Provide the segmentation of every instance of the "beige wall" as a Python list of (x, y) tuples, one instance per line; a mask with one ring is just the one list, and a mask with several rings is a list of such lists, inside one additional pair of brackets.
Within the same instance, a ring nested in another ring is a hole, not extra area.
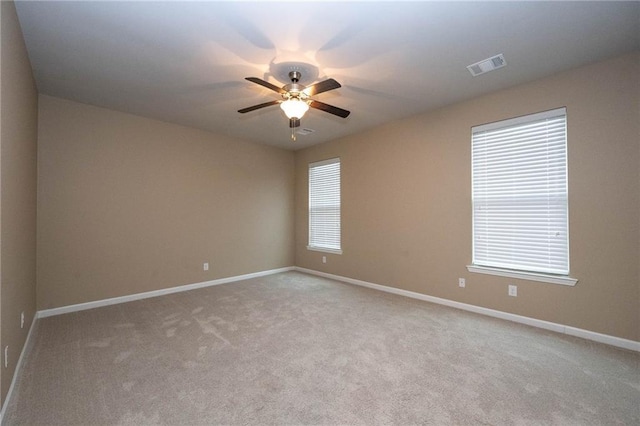
[[(0, 316), (1, 340), (0, 347), (2, 351), (8, 346), (8, 368), (1, 367), (1, 397), (4, 402), (19, 357), (35, 312), (36, 264), (36, 161), (37, 139), (37, 92), (13, 2), (2, 1), (0, 6), (1, 24), (0, 144), (0, 295), (1, 303)], [(20, 313), (25, 312), (25, 325), (21, 328)]]
[[(39, 310), (290, 266), (294, 264), (294, 153), (275, 148), (257, 145), (185, 127), (41, 95), (39, 105), (38, 188), (38, 275), (37, 296)], [(210, 271), (203, 271), (203, 262), (209, 262)]]
[[(640, 54), (636, 53), (571, 71), (381, 127), (371, 131), (296, 152), (296, 265), (303, 267), (540, 319), (634, 340), (640, 340), (640, 282), (638, 260), (640, 256), (640, 151), (639, 99)], [(464, 266), (471, 262), (470, 137), (472, 126), (563, 106), (567, 106), (569, 163), (571, 275), (579, 279), (579, 283), (573, 287), (469, 273)], [(322, 253), (307, 251), (307, 163), (340, 156), (342, 172), (342, 255), (327, 254), (328, 264), (321, 264)], [(507, 297), (507, 286), (510, 282), (518, 285), (518, 298)], [(458, 277), (467, 278), (467, 288), (458, 288)]]

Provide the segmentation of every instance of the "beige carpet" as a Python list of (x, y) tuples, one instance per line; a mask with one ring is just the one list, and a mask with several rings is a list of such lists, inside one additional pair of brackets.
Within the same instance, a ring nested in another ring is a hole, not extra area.
[(38, 322), (3, 423), (10, 425), (177, 424), (335, 424), (534, 425), (640, 424), (640, 355), (588, 341), (295, 272), (291, 272), (241, 282), (43, 319)]

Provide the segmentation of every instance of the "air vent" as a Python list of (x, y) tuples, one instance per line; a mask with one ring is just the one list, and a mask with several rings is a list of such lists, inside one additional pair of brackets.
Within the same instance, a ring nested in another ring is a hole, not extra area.
[(314, 132), (315, 130), (307, 128), (301, 128), (303, 129), (299, 129), (296, 133), (304, 136), (308, 135)]
[(506, 62), (504, 58), (503, 54), (500, 54), (468, 66), (467, 67), (473, 76), (477, 76), (502, 67), (506, 66)]

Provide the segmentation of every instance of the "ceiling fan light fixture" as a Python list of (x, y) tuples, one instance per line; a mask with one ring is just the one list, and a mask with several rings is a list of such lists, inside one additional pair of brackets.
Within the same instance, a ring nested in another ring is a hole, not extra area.
[(289, 119), (295, 118), (299, 119), (303, 117), (303, 116), (309, 108), (308, 103), (297, 98), (291, 98), (281, 103), (280, 106), (281, 108)]

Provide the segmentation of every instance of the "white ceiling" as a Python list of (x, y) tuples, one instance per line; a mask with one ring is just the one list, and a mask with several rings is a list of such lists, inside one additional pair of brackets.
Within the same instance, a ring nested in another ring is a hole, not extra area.
[[(16, 5), (39, 92), (289, 149), (297, 149), (362, 131), (378, 125), (630, 51), (640, 49), (640, 2), (183, 2), (100, 2), (16, 1)], [(346, 120), (312, 108), (302, 119), (302, 126), (316, 131), (291, 142), (287, 119), (277, 105), (242, 115), (236, 110), (279, 98), (276, 93), (243, 79), (251, 75), (281, 85), (273, 76), (275, 65), (290, 61), (307, 63), (319, 69), (318, 80), (332, 77), (344, 87), (317, 95), (314, 99), (353, 111)], [(474, 78), (465, 66), (503, 52), (508, 66)]]

